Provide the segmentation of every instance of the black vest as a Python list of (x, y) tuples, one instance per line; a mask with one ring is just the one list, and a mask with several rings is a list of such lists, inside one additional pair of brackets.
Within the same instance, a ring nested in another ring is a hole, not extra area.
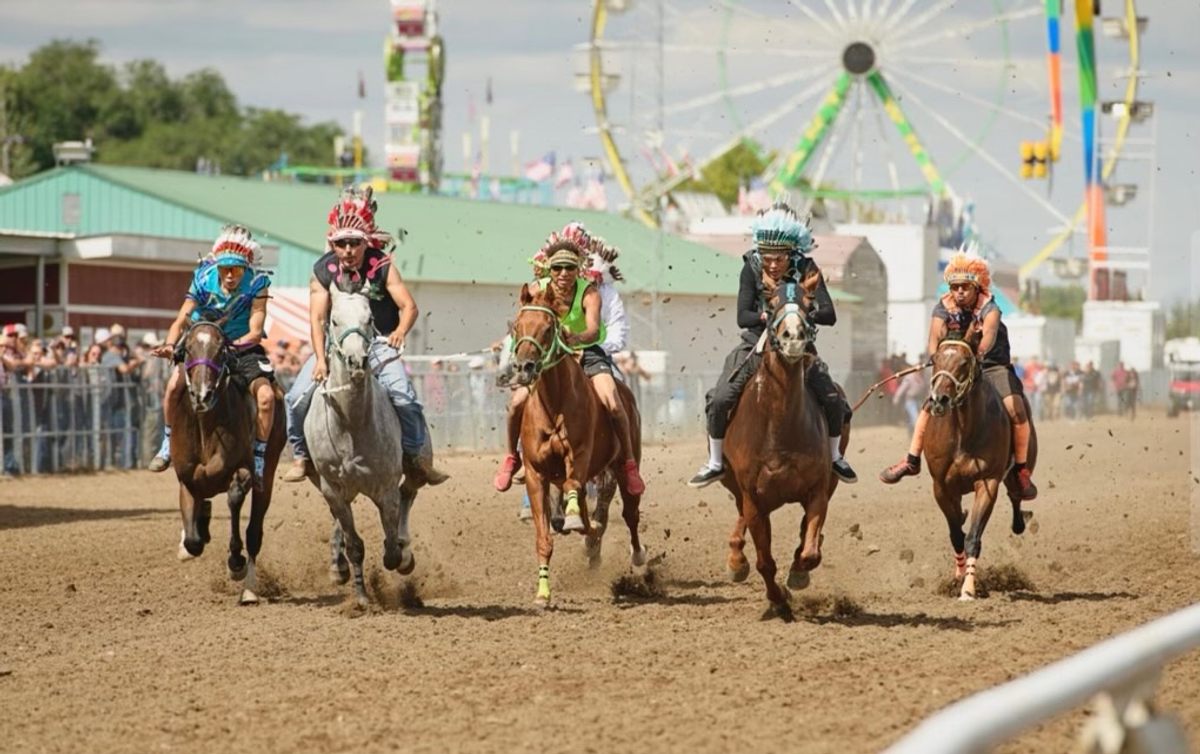
[[(399, 309), (386, 288), (388, 273), (391, 262), (390, 256), (377, 249), (368, 248), (364, 254), (362, 265), (351, 277), (351, 282), (356, 286), (361, 282), (361, 292), (368, 297), (375, 328), (383, 335), (388, 335), (397, 328), (399, 321)], [(342, 269), (334, 252), (328, 252), (317, 260), (313, 267), (313, 274), (326, 290), (341, 276), (346, 274)]]

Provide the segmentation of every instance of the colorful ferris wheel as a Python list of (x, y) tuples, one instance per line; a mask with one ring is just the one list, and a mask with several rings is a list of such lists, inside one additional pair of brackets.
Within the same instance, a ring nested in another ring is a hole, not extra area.
[(1056, 33), (1060, 0), (954, 2), (950, 0), (724, 0), (720, 3), (673, 0), (594, 0), (587, 60), (587, 85), (607, 163), (634, 216), (656, 225), (662, 197), (736, 149), (754, 151), (766, 167), (755, 179), (774, 193), (785, 191), (811, 201), (841, 202), (852, 213), (862, 207), (898, 207), (953, 198), (965, 165), (980, 165), (1008, 184), (1053, 227), (1074, 227), (1079, 194), (1056, 193), (1022, 179), (1021, 142), (1054, 144), (1052, 163), (1064, 138), (1079, 145), (1081, 128), (1062, 119), (1060, 69), (1048, 72), (1044, 56), (1014, 55), (1015, 41), (1045, 49), (1045, 40)]

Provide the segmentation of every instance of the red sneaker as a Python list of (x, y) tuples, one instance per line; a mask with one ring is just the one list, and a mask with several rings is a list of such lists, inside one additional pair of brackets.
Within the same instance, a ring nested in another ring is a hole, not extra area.
[(625, 463), (626, 489), (631, 495), (642, 495), (645, 491), (645, 484), (640, 475), (636, 460), (630, 459)]
[(1030, 501), (1036, 499), (1038, 494), (1037, 488), (1033, 483), (1031, 479), (1032, 472), (1027, 468), (1018, 471), (1017, 480), (1021, 497), (1023, 501)]
[(889, 467), (880, 473), (879, 479), (886, 484), (894, 484), (904, 477), (909, 476), (917, 476), (921, 473), (919, 465), (912, 465), (906, 460)]
[(495, 489), (500, 492), (507, 491), (512, 486), (513, 476), (521, 464), (520, 457), (514, 454), (509, 454), (503, 460), (500, 468), (496, 473), (493, 481)]

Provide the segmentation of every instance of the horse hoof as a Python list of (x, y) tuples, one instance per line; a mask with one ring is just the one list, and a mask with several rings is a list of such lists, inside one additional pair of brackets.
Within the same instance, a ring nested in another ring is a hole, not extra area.
[(403, 552), (399, 566), (396, 570), (399, 575), (410, 575), (415, 569), (415, 558), (411, 550), (406, 548)]
[(581, 516), (575, 514), (571, 514), (564, 517), (561, 531), (564, 533), (573, 532), (578, 532), (582, 533), (586, 530)]
[(976, 599), (975, 594), (963, 591), (958, 598), (960, 602), (971, 602)]
[(341, 569), (337, 567), (331, 567), (329, 570), (329, 577), (332, 584), (339, 585), (344, 585), (349, 581), (350, 575), (349, 568)]
[(240, 605), (255, 605), (259, 603), (259, 597), (254, 593), (249, 590), (243, 590), (239, 602)]
[(810, 584), (810, 575), (808, 571), (793, 568), (789, 572), (787, 582), (787, 586), (791, 589), (801, 590), (807, 588)]
[(550, 609), (551, 605), (550, 598), (540, 596), (535, 598), (533, 607), (546, 611)]
[(794, 614), (789, 603), (785, 600), (784, 602), (770, 604), (762, 616), (762, 621), (768, 621), (777, 618), (786, 623), (790, 623), (794, 622)]
[(750, 572), (750, 567), (748, 562), (747, 562), (737, 568), (727, 568), (727, 575), (730, 580), (735, 583), (739, 583), (743, 582), (747, 579)]
[(227, 568), (230, 579), (234, 581), (241, 581), (245, 579), (247, 572), (247, 567), (244, 563), (240, 569)]
[(635, 568), (642, 568), (646, 566), (648, 561), (648, 550), (644, 545), (637, 550), (634, 550), (631, 545), (631, 565)]
[(179, 561), (184, 562), (195, 559), (195, 556), (188, 552), (184, 546), (180, 544), (177, 551), (177, 557)]
[(394, 552), (385, 552), (383, 560), (383, 563), (386, 570), (397, 570), (401, 562), (402, 558), (401, 554), (398, 550)]
[(564, 533), (564, 519), (560, 517), (551, 516), (550, 522), (553, 530), (557, 533)]

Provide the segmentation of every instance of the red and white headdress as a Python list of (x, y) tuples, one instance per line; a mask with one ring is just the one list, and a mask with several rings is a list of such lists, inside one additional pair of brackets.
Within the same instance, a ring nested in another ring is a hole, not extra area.
[(623, 280), (623, 276), (612, 263), (620, 253), (616, 248), (606, 243), (603, 238), (591, 235), (580, 221), (572, 221), (556, 232), (552, 232), (530, 261), (533, 265), (535, 276), (540, 278), (549, 274), (550, 249), (565, 241), (572, 243), (581, 250), (584, 256), (584, 266), (580, 274), (598, 285), (604, 282), (615, 282)]
[(352, 186), (343, 191), (341, 197), (331, 210), (328, 216), (329, 229), (327, 233), (327, 244), (346, 238), (362, 238), (373, 248), (388, 251), (395, 242), (391, 234), (378, 229), (375, 222), (376, 202), (373, 198), (373, 191), (370, 185), (361, 190)]
[(246, 227), (239, 225), (226, 225), (221, 230), (206, 261), (222, 266), (241, 266), (247, 268), (253, 268), (258, 264), (260, 246), (252, 237), (251, 233)]

